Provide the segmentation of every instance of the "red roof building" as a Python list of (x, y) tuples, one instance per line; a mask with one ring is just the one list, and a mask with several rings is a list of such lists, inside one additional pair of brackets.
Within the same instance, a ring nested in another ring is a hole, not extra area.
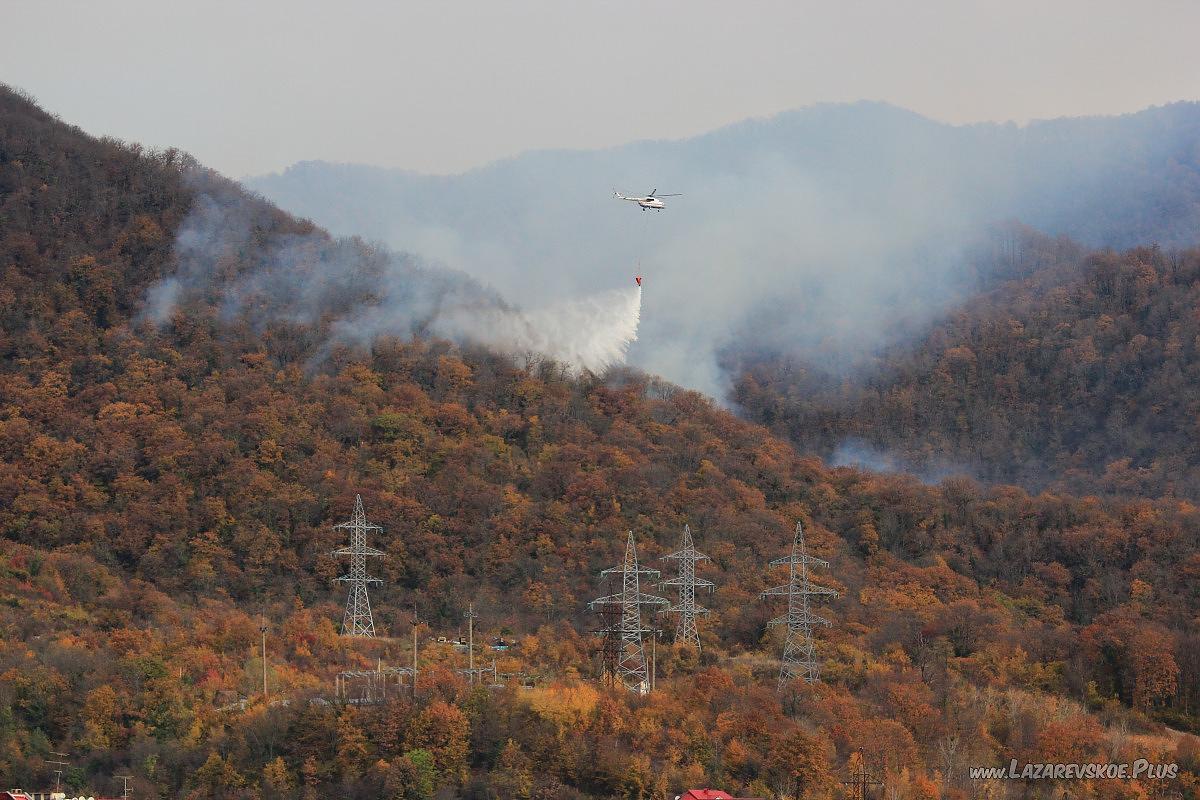
[(729, 794), (721, 790), (703, 788), (705, 789), (691, 789), (678, 796), (675, 800), (759, 800), (756, 798), (735, 798)]

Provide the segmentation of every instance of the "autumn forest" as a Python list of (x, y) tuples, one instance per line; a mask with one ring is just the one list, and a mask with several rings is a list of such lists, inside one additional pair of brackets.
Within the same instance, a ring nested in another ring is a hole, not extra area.
[[(136, 798), (615, 798), (669, 800), (689, 787), (715, 786), (741, 796), (830, 800), (855, 796), (846, 776), (862, 762), (881, 777), (887, 800), (1036, 796), (1113, 798), (1200, 797), (1200, 314), (1200, 251), (1097, 251), (1014, 227), (1003, 242), (1008, 269), (930, 330), (836, 382), (792, 354), (741, 357), (732, 408), (629, 368), (581, 376), (534, 354), (519, 359), (420, 335), (355, 342), (333, 335), (345, 310), (371, 301), (371, 280), (389, 255), (360, 240), (334, 240), (180, 154), (91, 137), (43, 111), (26, 95), (0, 87), (0, 781), (29, 788), (53, 785), (53, 754), (68, 754), (63, 782), (73, 790), (116, 796), (126, 775)], [(697, 573), (716, 584), (700, 624), (701, 652), (673, 640), (670, 620), (656, 643), (656, 689), (645, 697), (602, 683), (590, 600), (606, 591), (598, 573), (621, 560), (626, 530), (635, 531), (642, 562), (665, 571), (686, 523), (707, 556)], [(776, 688), (782, 631), (766, 624), (781, 608), (758, 595), (787, 577), (767, 562), (787, 553), (798, 520), (836, 598), (820, 605), (833, 624), (816, 635), (823, 681)], [(146, 300), (177, 267), (176, 237), (202, 196), (247, 209), (254, 222), (202, 281), (185, 281), (169, 316), (151, 319)], [(363, 642), (340, 636), (345, 562), (333, 556), (357, 494), (380, 534), (371, 597), (379, 638)], [(1177, 781), (978, 782), (967, 768), (1025, 762), (1129, 762), (1141, 757), (1180, 765)], [(337, 672), (409, 664), (414, 636), (421, 650), (417, 685), (376, 705), (346, 703), (333, 692)], [(509, 650), (479, 649), (508, 679), (499, 687), (468, 682), (459, 638), (472, 603), (476, 641), (514, 640)], [(834, 466), (829, 456), (848, 438), (897, 454), (905, 470)], [(284, 241), (294, 252), (293, 295), (254, 277)], [(315, 263), (351, 263), (342, 280), (313, 287)]]

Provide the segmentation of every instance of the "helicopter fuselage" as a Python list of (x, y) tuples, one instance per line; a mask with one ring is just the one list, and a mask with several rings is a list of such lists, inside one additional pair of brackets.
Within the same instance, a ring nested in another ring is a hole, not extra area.
[(661, 197), (671, 197), (680, 196), (677, 194), (657, 195), (657, 190), (653, 190), (647, 196), (626, 196), (614, 190), (614, 196), (619, 199), (636, 203), (643, 211), (651, 209), (660, 211), (667, 206)]

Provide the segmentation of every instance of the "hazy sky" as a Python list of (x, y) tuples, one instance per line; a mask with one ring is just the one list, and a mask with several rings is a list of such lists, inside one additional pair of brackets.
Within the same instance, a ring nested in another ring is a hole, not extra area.
[(1200, 98), (1200, 3), (1190, 0), (1014, 0), (906, 2), (710, 2), (706, 0), (420, 2), (302, 2), (298, 0), (182, 3), (158, 1), (68, 2), (5, 0), (0, 7), (0, 80), (28, 90), (49, 110), (87, 130), (159, 146), (176, 145), (233, 177), (272, 171), (306, 158), (358, 162), (450, 173), (531, 148), (608, 146), (635, 139), (684, 137), (735, 121), (824, 101), (885, 100), (949, 122), (1018, 119), (1130, 111), (1175, 100)]

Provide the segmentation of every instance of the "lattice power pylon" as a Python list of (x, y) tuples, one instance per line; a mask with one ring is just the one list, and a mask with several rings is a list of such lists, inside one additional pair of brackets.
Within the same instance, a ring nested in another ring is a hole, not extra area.
[(770, 561), (771, 566), (789, 564), (789, 583), (763, 591), (761, 597), (786, 596), (788, 600), (788, 609), (785, 615), (770, 621), (768, 625), (787, 625), (781, 667), (778, 682), (781, 691), (799, 676), (810, 684), (820, 680), (820, 666), (815, 655), (812, 632), (815, 625), (831, 626), (831, 622), (811, 611), (809, 597), (814, 596), (838, 597), (839, 592), (810, 582), (809, 566), (829, 567), (827, 561), (808, 555), (801, 522), (797, 521), (791, 555)]
[[(601, 638), (598, 650), (600, 656), (602, 681), (616, 686), (617, 668), (620, 661), (621, 651), (621, 609), (619, 604), (605, 604), (592, 604), (591, 608), (598, 615), (598, 627), (591, 632)], [(604, 589), (612, 595), (614, 592), (614, 577), (610, 575), (604, 579)]]
[(639, 567), (633, 533), (629, 531), (623, 565), (604, 570), (601, 577), (621, 575), (622, 592), (595, 599), (589, 604), (592, 609), (602, 611), (607, 608), (619, 607), (621, 612), (619, 625), (608, 627), (607, 634), (611, 635), (614, 646), (619, 635), (619, 652), (615, 654), (615, 680), (630, 690), (642, 694), (648, 693), (650, 686), (642, 635), (653, 631), (642, 624), (642, 607), (669, 605), (667, 599), (642, 593), (640, 589), (640, 575), (655, 579), (660, 573), (656, 570)]
[(367, 587), (369, 583), (382, 583), (380, 579), (368, 576), (366, 568), (366, 557), (384, 556), (383, 552), (367, 546), (366, 539), (368, 531), (382, 533), (382, 526), (367, 523), (361, 495), (357, 495), (351, 520), (335, 525), (335, 529), (345, 529), (350, 531), (350, 546), (333, 551), (334, 556), (350, 556), (349, 573), (336, 579), (350, 584), (341, 634), (345, 636), (374, 637), (375, 631)]
[(664, 613), (677, 613), (676, 641), (689, 643), (699, 650), (701, 646), (696, 623), (696, 616), (709, 613), (707, 609), (697, 605), (695, 601), (696, 588), (712, 591), (715, 584), (708, 580), (696, 577), (696, 562), (709, 558), (695, 549), (690, 526), (685, 525), (679, 551), (662, 557), (666, 559), (675, 559), (678, 563), (678, 577), (660, 582), (659, 587), (677, 587), (679, 596), (678, 603), (664, 610)]

